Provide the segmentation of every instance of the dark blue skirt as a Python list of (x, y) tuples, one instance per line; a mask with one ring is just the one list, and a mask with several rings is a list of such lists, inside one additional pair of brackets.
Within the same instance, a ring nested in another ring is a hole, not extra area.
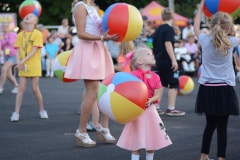
[(237, 96), (233, 86), (225, 85), (216, 86), (212, 86), (200, 85), (199, 88), (196, 100), (195, 107), (195, 112), (199, 114), (212, 115), (216, 116), (229, 115), (239, 115), (239, 105)]

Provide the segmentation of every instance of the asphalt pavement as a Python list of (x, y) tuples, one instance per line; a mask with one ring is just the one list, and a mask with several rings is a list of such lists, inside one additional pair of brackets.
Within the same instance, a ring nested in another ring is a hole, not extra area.
[[(130, 160), (131, 152), (119, 148), (114, 144), (109, 145), (98, 142), (96, 147), (92, 148), (88, 148), (76, 147), (75, 142), (74, 134), (79, 122), (79, 116), (78, 112), (80, 107), (81, 99), (81, 93), (84, 88), (82, 81), (70, 83), (64, 83), (56, 78), (40, 78), (40, 86), (43, 96), (45, 108), (48, 111), (49, 119), (45, 120), (39, 118), (39, 111), (34, 97), (31, 90), (31, 83), (29, 79), (26, 92), (24, 96), (23, 102), (20, 114), (20, 122), (10, 122), (10, 116), (14, 109), (15, 99), (15, 95), (11, 93), (12, 85), (8, 82), (6, 83), (3, 95), (0, 95), (0, 160)], [(170, 146), (155, 152), (154, 160), (199, 160), (201, 144), (202, 134), (205, 123), (205, 117), (194, 114), (194, 105), (198, 87), (197, 78), (193, 78), (195, 82), (194, 90), (189, 95), (178, 95), (176, 104), (177, 109), (186, 111), (186, 115), (182, 117), (169, 117), (165, 115), (160, 115), (165, 125), (168, 133), (174, 144)], [(231, 116), (229, 121), (228, 136), (227, 160), (240, 160), (240, 116)], [(124, 125), (110, 121), (110, 128), (113, 135), (117, 138), (119, 137)], [(212, 143), (210, 156), (216, 160), (216, 132), (215, 132)], [(167, 92), (165, 92), (162, 102), (162, 109), (166, 110), (167, 100)], [(240, 83), (238, 80), (235, 89), (239, 98), (240, 96)], [(145, 160), (145, 152), (142, 151), (141, 160)], [(90, 136), (95, 139), (96, 132), (91, 132)]]

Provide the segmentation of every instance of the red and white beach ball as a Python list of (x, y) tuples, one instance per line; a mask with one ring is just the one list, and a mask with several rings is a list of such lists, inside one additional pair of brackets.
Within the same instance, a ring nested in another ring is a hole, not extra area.
[(42, 8), (40, 3), (36, 0), (26, 0), (22, 2), (19, 8), (19, 15), (21, 18), (22, 20), (27, 14), (32, 13), (36, 15), (38, 17), (40, 16), (42, 12)]
[(144, 112), (146, 103), (148, 98), (148, 91), (146, 86), (145, 83), (135, 76), (129, 73), (125, 72), (118, 72), (112, 75), (111, 75), (105, 79), (100, 83), (98, 95), (98, 104), (100, 111), (116, 122), (123, 124), (127, 123), (135, 119)]
[(225, 12), (232, 15), (233, 19), (236, 19), (239, 15), (240, 17), (240, 1), (238, 0), (205, 0), (204, 8), (203, 10), (205, 14), (207, 17), (211, 17), (214, 14), (220, 11)]
[(190, 76), (185, 75), (181, 75), (179, 78), (179, 93), (182, 94), (186, 95), (192, 92), (194, 88), (194, 82)]
[(108, 7), (104, 13), (102, 20), (102, 24), (104, 32), (107, 32), (107, 30), (110, 35), (117, 34), (118, 34), (120, 38), (119, 39), (118, 41), (129, 41), (133, 40), (138, 37), (142, 30), (143, 24), (143, 22), (142, 17), (139, 11), (135, 6), (125, 3), (114, 3)]

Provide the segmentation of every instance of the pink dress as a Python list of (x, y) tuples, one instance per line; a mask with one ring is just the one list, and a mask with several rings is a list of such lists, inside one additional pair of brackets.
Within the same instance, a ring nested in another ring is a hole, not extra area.
[[(133, 151), (141, 149), (152, 150), (157, 150), (165, 147), (171, 144), (173, 144), (172, 143), (169, 137), (165, 131), (166, 129), (158, 113), (154, 104), (153, 104), (147, 108), (142, 115), (140, 115), (137, 119), (126, 124), (117, 143), (117, 146), (121, 147), (121, 148)], [(137, 70), (132, 72), (135, 75), (139, 78), (144, 81), (148, 88), (148, 96), (151, 97), (153, 96), (154, 90), (162, 87), (159, 76), (153, 72), (149, 71), (150, 74), (151, 72), (152, 78), (146, 78), (145, 76), (146, 72), (144, 72), (141, 70)]]
[[(101, 80), (114, 73), (114, 69), (112, 60), (111, 56), (104, 43), (100, 40), (96, 41), (88, 40), (84, 40), (80, 39), (79, 41), (74, 47), (70, 56), (65, 70), (65, 74), (64, 76), (65, 78), (74, 79), (82, 79), (97, 80)], [(85, 31), (89, 33), (90, 34), (101, 36), (102, 32), (101, 18), (99, 16), (95, 8), (87, 5), (84, 2), (80, 1), (74, 6), (76, 7), (79, 5), (84, 5), (88, 13), (86, 20)], [(75, 20), (73, 16), (74, 22)]]

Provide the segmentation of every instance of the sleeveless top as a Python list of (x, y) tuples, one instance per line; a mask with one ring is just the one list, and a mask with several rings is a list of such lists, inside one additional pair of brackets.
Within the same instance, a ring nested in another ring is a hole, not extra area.
[[(76, 9), (75, 8), (79, 6), (80, 5), (84, 5), (84, 6), (86, 9), (88, 14), (86, 18), (85, 32), (86, 31), (88, 33), (101, 36), (103, 34), (102, 25), (102, 20), (97, 11), (95, 7), (91, 6), (88, 5), (81, 1), (77, 3), (75, 3), (77, 4), (73, 7), (72, 12)], [(73, 20), (73, 21), (75, 25), (75, 20), (76, 22), (74, 15), (72, 16)], [(97, 27), (98, 29), (98, 30), (96, 29)]]

